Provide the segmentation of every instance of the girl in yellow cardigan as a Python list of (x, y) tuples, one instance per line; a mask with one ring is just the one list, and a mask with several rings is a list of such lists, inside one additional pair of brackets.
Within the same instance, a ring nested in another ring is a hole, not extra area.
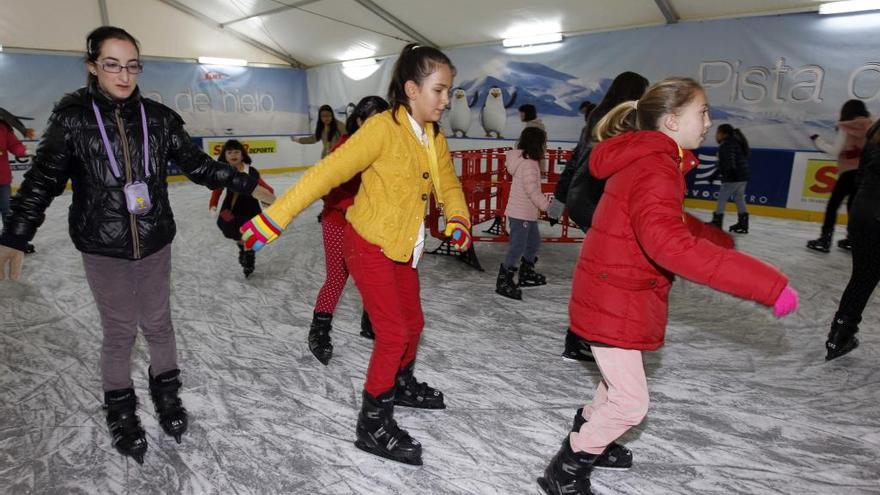
[(242, 227), (243, 239), (247, 248), (257, 250), (275, 239), (298, 213), (339, 185), (361, 172), (362, 182), (353, 204), (346, 212), (347, 225), (343, 235), (343, 250), (347, 266), (362, 296), (366, 312), (370, 315), (376, 335), (363, 393), (363, 403), (356, 430), (356, 446), (370, 453), (407, 464), (422, 465), (421, 445), (398, 426), (393, 416), (394, 405), (430, 409), (446, 408), (442, 392), (414, 379), (413, 368), (424, 320), (420, 303), (417, 265), (423, 251), (425, 236), (424, 222), (430, 194), (434, 193), (447, 218), (445, 233), (459, 250), (466, 250), (470, 243), (470, 221), (467, 207), (444, 137), (437, 124), (448, 101), (455, 69), (447, 56), (435, 48), (410, 44), (403, 49), (396, 63), (389, 91), (391, 109), (368, 119), (355, 135), (304, 174), (301, 180), (271, 206)]

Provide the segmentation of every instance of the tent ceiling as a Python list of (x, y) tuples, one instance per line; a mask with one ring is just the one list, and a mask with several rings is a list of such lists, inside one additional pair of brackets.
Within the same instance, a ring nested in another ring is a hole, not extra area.
[(85, 33), (101, 23), (103, 3), (110, 24), (124, 26), (142, 41), (144, 55), (181, 58), (195, 58), (202, 55), (244, 58), (252, 62), (313, 66), (348, 59), (395, 54), (407, 41), (430, 43), (442, 48), (464, 45), (496, 42), (519, 28), (561, 32), (571, 34), (667, 23), (671, 20), (693, 21), (706, 19), (816, 10), (821, 0), (618, 0), (612, 3), (600, 0), (447, 0), (443, 2), (423, 0), (4, 0), (4, 14), (0, 20), (0, 45), (18, 48), (81, 51)]

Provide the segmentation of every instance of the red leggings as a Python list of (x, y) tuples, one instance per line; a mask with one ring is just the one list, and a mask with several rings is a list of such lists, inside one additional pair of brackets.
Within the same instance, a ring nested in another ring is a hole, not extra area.
[(367, 372), (365, 390), (375, 397), (393, 388), (397, 372), (415, 359), (424, 321), (420, 302), (418, 273), (409, 262), (403, 263), (393, 261), (386, 257), (378, 246), (369, 243), (360, 236), (350, 224), (345, 226), (343, 247), (346, 263), (362, 296), (364, 307), (370, 317), (375, 334), (375, 341)]
[(318, 294), (314, 311), (333, 314), (343, 291), (349, 275), (343, 255), (343, 231), (347, 223), (342, 212), (334, 209), (326, 209), (322, 212), (321, 220), (325, 258), (325, 266), (326, 276), (325, 281)]

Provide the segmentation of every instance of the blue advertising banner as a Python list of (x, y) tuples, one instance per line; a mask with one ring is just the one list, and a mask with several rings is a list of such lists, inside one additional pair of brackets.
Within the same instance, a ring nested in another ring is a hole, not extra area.
[[(785, 208), (788, 200), (793, 161), (795, 153), (787, 150), (753, 149), (749, 158), (749, 164), (751, 177), (747, 185), (745, 199), (748, 204)], [(696, 151), (700, 164), (686, 176), (687, 187), (686, 198), (717, 201), (721, 181), (710, 181), (717, 168), (717, 147), (704, 147)]]

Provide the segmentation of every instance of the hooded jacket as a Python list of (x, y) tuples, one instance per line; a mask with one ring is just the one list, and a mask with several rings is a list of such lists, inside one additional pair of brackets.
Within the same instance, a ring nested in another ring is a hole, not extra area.
[(535, 160), (523, 158), (522, 150), (515, 149), (505, 152), (505, 164), (508, 174), (512, 176), (509, 196), (505, 212), (506, 216), (521, 220), (536, 221), (541, 211), (546, 211), (549, 205), (549, 200), (541, 190), (539, 163)]
[[(65, 96), (54, 108), (30, 169), (11, 205), (11, 213), (0, 239), (0, 244), (22, 250), (45, 219), (44, 212), (54, 198), (64, 191), (69, 179), (72, 183), (73, 195), (68, 216), (70, 237), (80, 252), (117, 258), (140, 259), (158, 251), (171, 242), (176, 232), (167, 190), (168, 163), (172, 161), (194, 182), (213, 188), (226, 187), (249, 196), (257, 185), (256, 179), (237, 171), (231, 166), (217, 163), (194, 144), (183, 127), (183, 120), (171, 109), (155, 101), (141, 97), (138, 89), (125, 101), (112, 100), (92, 85)], [(153, 207), (146, 213), (136, 216), (128, 212), (123, 186), (133, 180), (146, 182)], [(116, 177), (111, 168), (92, 105), (93, 100), (97, 105), (122, 177)], [(144, 107), (149, 138), (149, 177), (145, 177), (140, 102)]]
[(598, 205), (575, 268), (569, 311), (572, 330), (586, 340), (626, 349), (653, 350), (663, 345), (668, 311), (668, 295), (675, 274), (730, 294), (771, 306), (787, 284), (787, 278), (772, 266), (735, 250), (730, 236), (682, 211), (685, 186), (684, 174), (696, 166), (697, 160), (691, 152), (681, 150), (672, 139), (657, 131), (639, 131), (626, 133), (595, 145), (590, 158), (590, 171), (596, 178), (607, 179), (605, 191)]

